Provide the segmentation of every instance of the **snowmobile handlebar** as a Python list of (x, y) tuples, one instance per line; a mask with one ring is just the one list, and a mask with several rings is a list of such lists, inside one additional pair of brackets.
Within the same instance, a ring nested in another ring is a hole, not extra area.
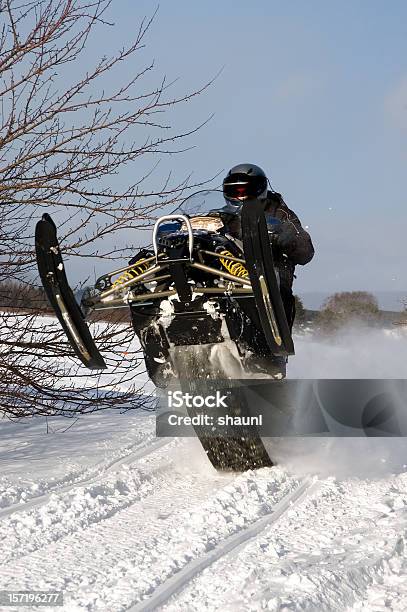
[(161, 224), (166, 221), (175, 220), (182, 220), (183, 223), (185, 223), (188, 233), (188, 240), (189, 258), (192, 263), (193, 256), (193, 250), (194, 242), (193, 231), (192, 226), (190, 220), (186, 215), (178, 214), (170, 214), (172, 215), (161, 216), (156, 222), (154, 226), (152, 239), (154, 252), (157, 264), (158, 262), (158, 245), (157, 241), (158, 231)]

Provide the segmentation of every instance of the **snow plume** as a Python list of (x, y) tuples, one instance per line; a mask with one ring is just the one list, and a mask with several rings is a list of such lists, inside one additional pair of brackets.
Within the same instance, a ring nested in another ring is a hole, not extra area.
[(215, 379), (224, 379), (228, 378), (237, 379), (244, 377), (244, 372), (240, 365), (240, 358), (236, 347), (234, 343), (230, 341), (225, 341), (218, 344), (205, 344), (176, 347), (171, 350), (176, 371), (182, 374), (188, 372), (188, 377), (196, 380)]
[[(296, 355), (289, 360), (288, 374), (290, 378), (315, 379), (407, 379), (407, 332), (401, 328), (372, 330), (349, 327), (336, 336), (325, 339), (307, 336), (299, 336), (295, 339)], [(407, 438), (337, 437), (323, 438), (309, 437), (303, 438), (267, 439), (267, 447), (271, 457), (279, 464), (296, 473), (315, 473), (340, 477), (352, 476), (363, 477), (377, 477), (386, 473), (406, 471), (407, 465)], [(383, 381), (383, 391), (390, 391), (397, 406), (397, 417), (402, 426), (401, 431), (405, 432), (407, 416), (405, 402), (400, 398), (397, 381)]]
[(295, 342), (296, 356), (289, 358), (288, 373), (289, 378), (376, 378), (380, 379), (407, 378), (407, 330), (403, 328), (385, 329), (370, 329), (353, 326), (345, 328), (335, 335), (324, 338), (307, 335), (294, 337)]
[(271, 438), (263, 440), (270, 456), (276, 464), (297, 475), (316, 474), (323, 477), (332, 476), (339, 478), (347, 478), (352, 476), (362, 478), (378, 478), (388, 474), (399, 473), (407, 470), (407, 438), (318, 438), (314, 437), (304, 438), (292, 438)]
[(194, 438), (183, 438), (182, 443), (174, 447), (171, 452), (171, 461), (179, 474), (191, 473), (200, 474), (204, 479), (217, 474), (216, 470), (209, 461), (205, 451), (197, 438), (193, 437)]

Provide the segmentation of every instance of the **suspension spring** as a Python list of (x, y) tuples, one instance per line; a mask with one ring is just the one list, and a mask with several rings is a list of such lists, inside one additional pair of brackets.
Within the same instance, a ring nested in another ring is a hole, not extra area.
[(241, 278), (248, 278), (248, 271), (244, 265), (239, 262), (234, 261), (228, 258), (230, 257), (234, 257), (232, 253), (227, 250), (223, 250), (218, 253), (223, 256), (220, 260), (221, 263), (225, 268), (228, 272), (234, 276)]
[(118, 277), (112, 284), (113, 287), (117, 287), (121, 285), (127, 281), (135, 278), (146, 271), (149, 267), (149, 263), (146, 263), (144, 259), (139, 259), (141, 260), (137, 261), (131, 269), (127, 270)]

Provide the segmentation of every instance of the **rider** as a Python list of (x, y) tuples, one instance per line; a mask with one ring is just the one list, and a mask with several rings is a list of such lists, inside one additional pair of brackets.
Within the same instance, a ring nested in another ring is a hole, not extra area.
[(241, 209), (242, 202), (249, 199), (257, 199), (267, 201), (265, 210), (268, 220), (269, 232), (275, 256), (275, 263), (279, 273), (280, 283), (280, 291), (290, 329), (292, 327), (295, 316), (295, 299), (292, 292), (292, 286), (294, 277), (295, 265), (304, 265), (311, 261), (314, 254), (314, 249), (310, 236), (303, 228), (296, 214), (288, 208), (281, 194), (268, 187), (269, 183), (266, 175), (262, 169), (256, 165), (245, 163), (237, 165), (230, 169), (223, 181), (223, 193), (227, 204), (222, 210), (227, 217), (230, 212), (228, 228), (231, 234), (237, 237), (241, 237), (240, 216), (235, 214)]

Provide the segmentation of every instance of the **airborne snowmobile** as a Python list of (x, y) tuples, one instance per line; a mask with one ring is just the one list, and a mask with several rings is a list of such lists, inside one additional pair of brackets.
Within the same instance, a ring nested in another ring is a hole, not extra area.
[[(99, 277), (93, 288), (86, 291), (79, 305), (68, 283), (58, 243), (55, 224), (47, 213), (36, 226), (36, 249), (39, 272), (48, 297), (75, 353), (89, 369), (105, 369), (106, 365), (91, 336), (85, 319), (91, 311), (121, 307), (130, 307), (133, 325), (144, 353), (147, 372), (156, 386), (164, 388), (174, 379), (237, 378), (264, 376), (280, 379), (284, 377), (286, 357), (294, 353), (292, 338), (279, 290), (278, 272), (274, 266), (270, 237), (274, 221), (266, 218), (263, 200), (244, 201), (239, 212), (242, 240), (229, 233), (230, 210), (225, 212), (222, 191), (200, 191), (190, 196), (171, 214), (160, 217), (154, 225), (151, 247), (138, 252), (127, 266)], [(246, 437), (239, 432), (235, 437), (222, 439), (199, 436), (212, 463), (219, 469), (245, 469), (272, 464), (259, 437)]]

